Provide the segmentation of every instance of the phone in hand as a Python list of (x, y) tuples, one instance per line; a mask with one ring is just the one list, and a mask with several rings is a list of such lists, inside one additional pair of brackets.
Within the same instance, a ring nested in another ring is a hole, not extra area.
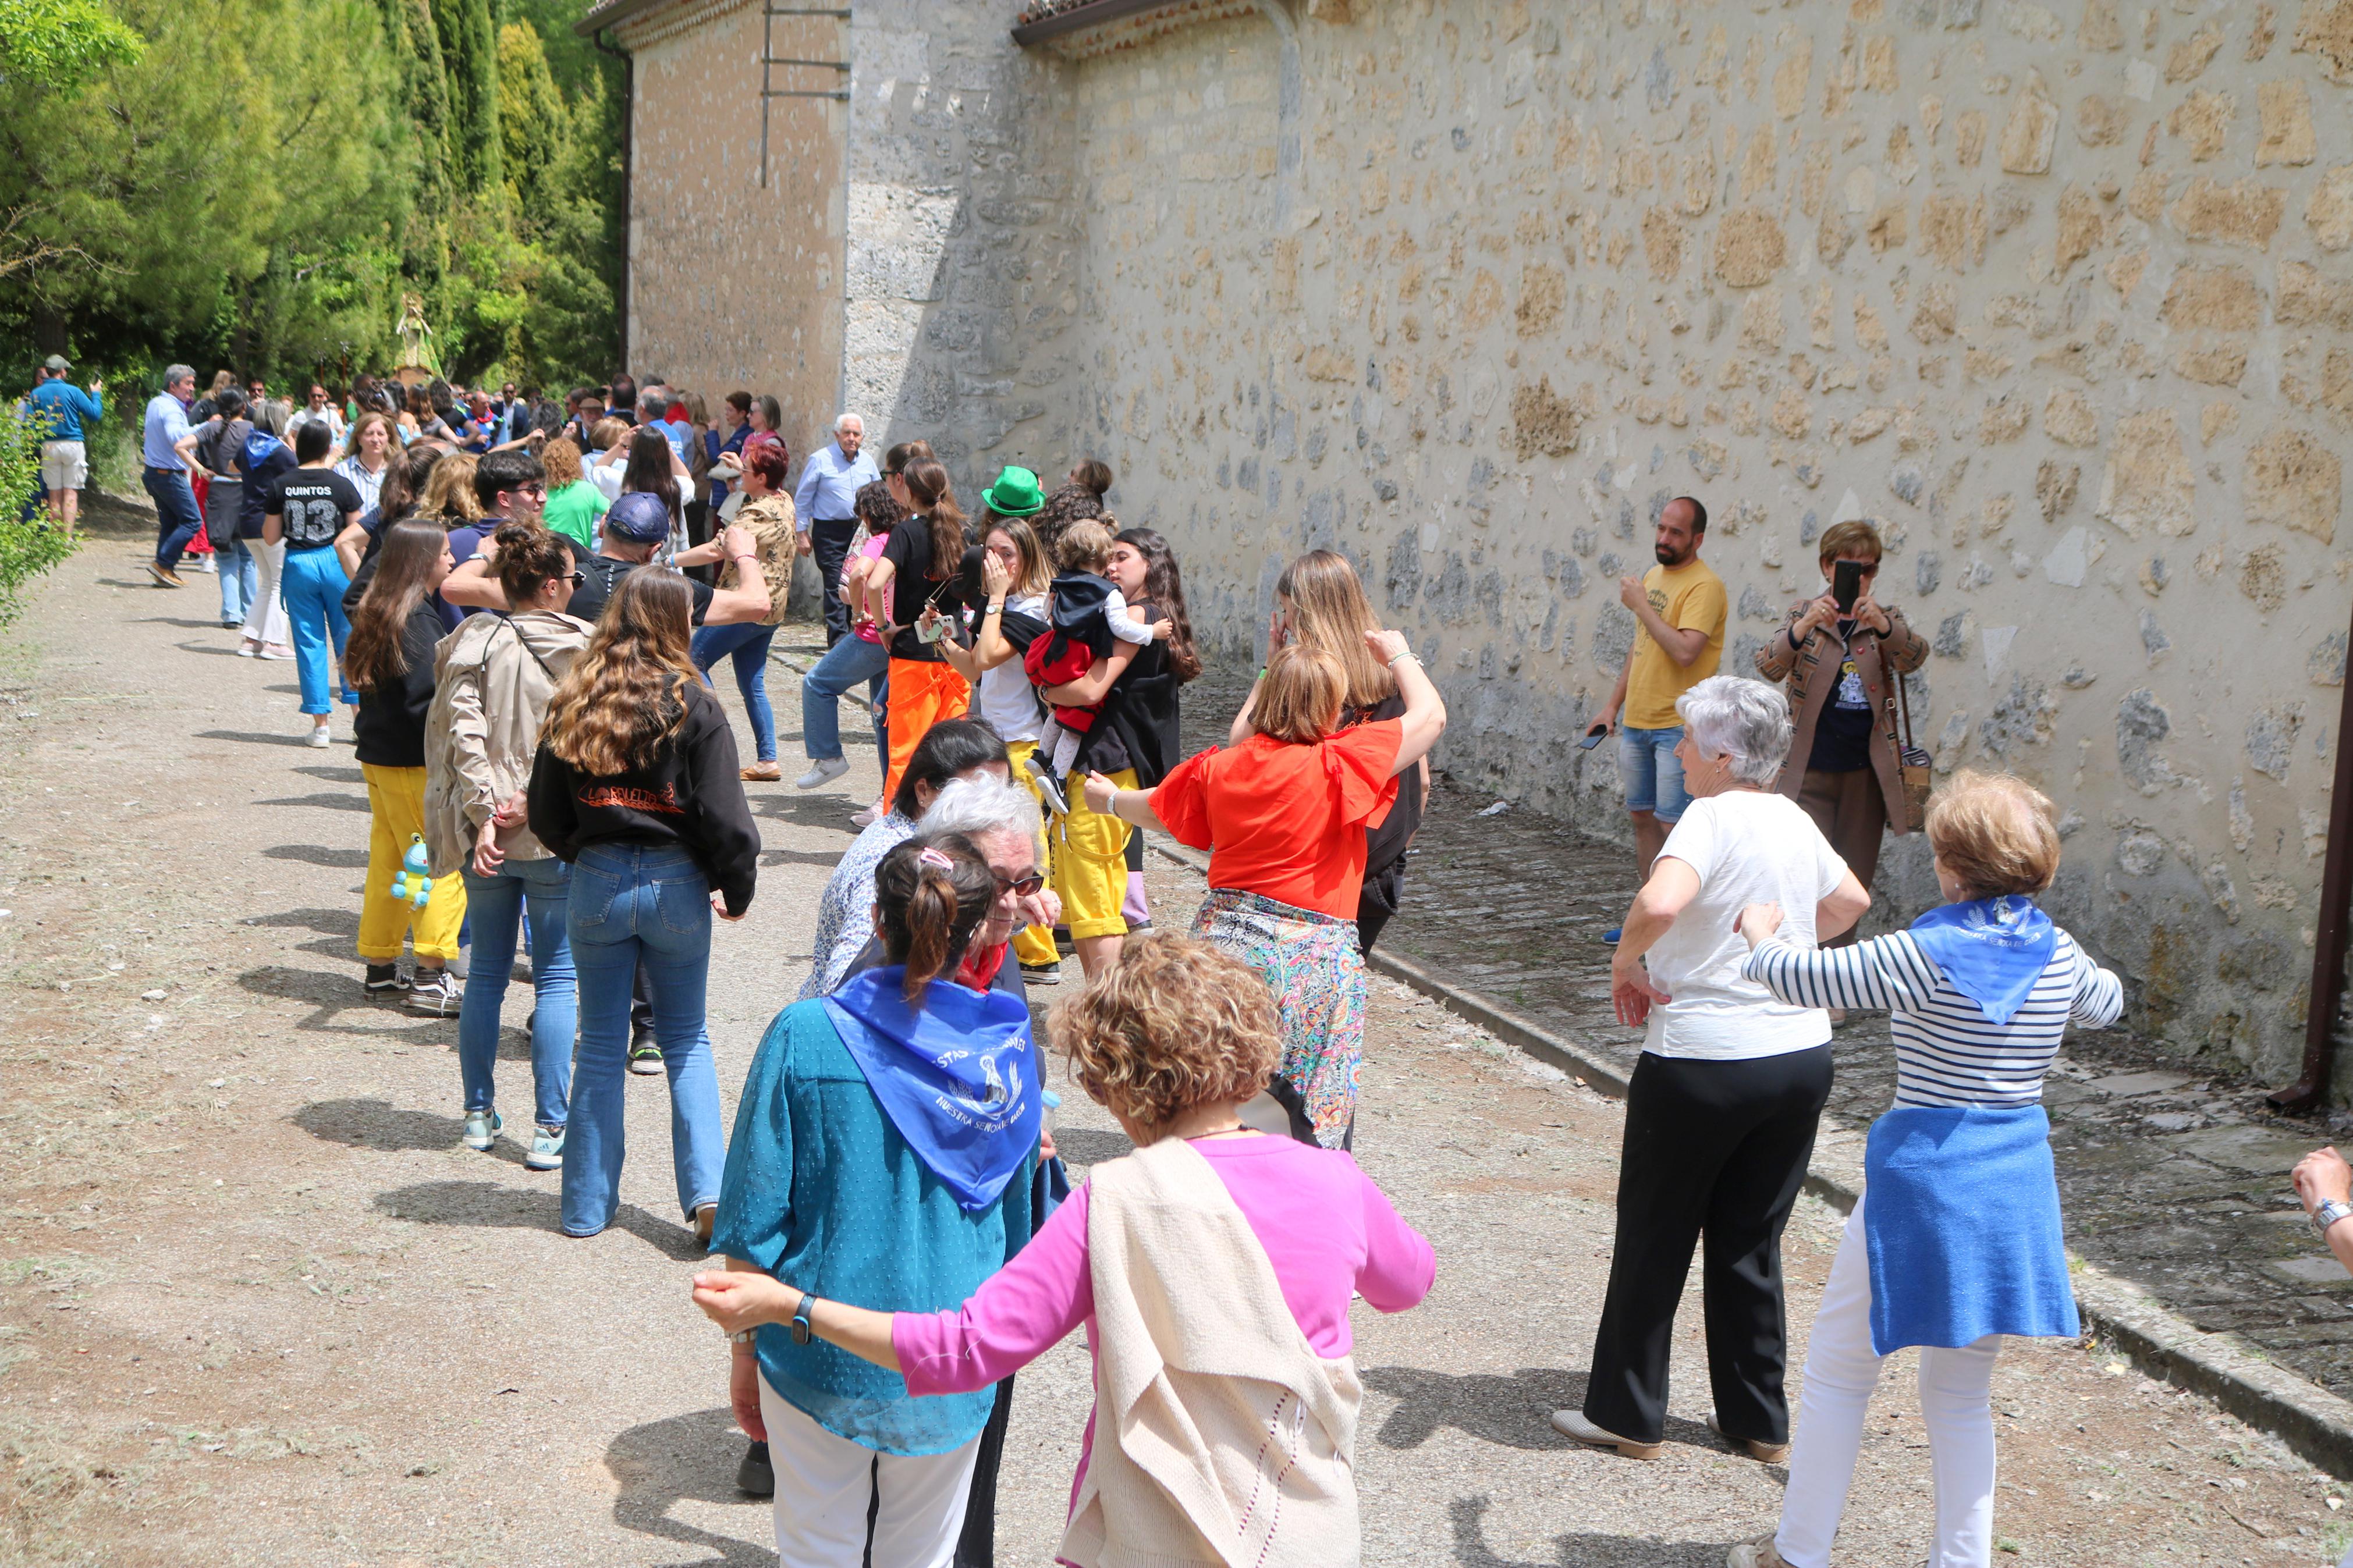
[(1841, 559), (1833, 564), (1832, 594), (1835, 605), (1842, 616), (1851, 614), (1859, 595), (1862, 579), (1863, 563)]
[(1596, 725), (1588, 730), (1577, 743), (1580, 750), (1593, 750), (1609, 734), (1608, 725), (1597, 721)]

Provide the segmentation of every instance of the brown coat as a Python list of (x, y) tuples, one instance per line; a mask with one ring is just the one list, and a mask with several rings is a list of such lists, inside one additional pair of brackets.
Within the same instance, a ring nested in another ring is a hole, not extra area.
[[(1833, 625), (1815, 628), (1797, 648), (1792, 647), (1789, 632), (1811, 603), (1804, 600), (1791, 607), (1783, 625), (1756, 655), (1757, 669), (1767, 681), (1785, 681), (1794, 725), (1792, 744), (1776, 788), (1795, 800), (1803, 783), (1820, 715), (1829, 700), (1849, 649)], [(1871, 736), (1869, 757), (1885, 801), (1888, 830), (1900, 836), (1917, 826), (1907, 819), (1900, 766), (1900, 732), (1895, 695), (1887, 672), (1907, 673), (1921, 667), (1930, 648), (1926, 640), (1910, 628), (1899, 610), (1881, 605), (1891, 625), (1885, 637), (1859, 627), (1851, 651), (1877, 721)]]
[[(470, 863), (480, 831), (500, 804), (525, 787), (533, 771), (542, 722), (555, 688), (588, 639), (591, 626), (565, 615), (522, 611), (509, 616), (470, 615), (437, 648), (435, 693), (426, 720), (427, 785), (424, 799), (425, 834), (430, 870), (438, 877)], [(523, 824), (501, 832), (499, 844), (510, 859), (543, 859), (552, 853)]]

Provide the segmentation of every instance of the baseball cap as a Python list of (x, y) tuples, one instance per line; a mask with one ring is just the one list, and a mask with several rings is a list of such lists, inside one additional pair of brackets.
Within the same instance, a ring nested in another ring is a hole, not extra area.
[(51, 354), (43, 361), (43, 368), (52, 372), (62, 373), (69, 371), (71, 367), (69, 363), (62, 354)]
[(604, 516), (603, 527), (617, 537), (637, 543), (658, 543), (668, 537), (671, 529), (669, 509), (661, 497), (645, 492), (633, 492), (622, 495)]

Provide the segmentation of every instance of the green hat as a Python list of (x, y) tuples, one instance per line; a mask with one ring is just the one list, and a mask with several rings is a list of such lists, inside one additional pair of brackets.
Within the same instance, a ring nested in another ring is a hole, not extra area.
[(984, 492), (982, 499), (990, 510), (1000, 515), (1027, 517), (1039, 510), (1043, 504), (1042, 489), (1037, 475), (1026, 468), (1008, 466), (1001, 471), (995, 483)]

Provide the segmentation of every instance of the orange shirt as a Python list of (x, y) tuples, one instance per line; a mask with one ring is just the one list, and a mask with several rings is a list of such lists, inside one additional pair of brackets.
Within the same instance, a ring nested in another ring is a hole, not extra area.
[(1171, 834), (1187, 846), (1210, 850), (1209, 885), (1250, 892), (1301, 909), (1353, 921), (1357, 910), (1366, 858), (1366, 828), (1380, 826), (1396, 797), (1395, 764), (1402, 742), (1402, 721), (1394, 720), (1354, 726), (1311, 744), (1293, 743), (1257, 733), (1234, 749), (1212, 748), (1182, 762), (1153, 792), (1154, 811)]

